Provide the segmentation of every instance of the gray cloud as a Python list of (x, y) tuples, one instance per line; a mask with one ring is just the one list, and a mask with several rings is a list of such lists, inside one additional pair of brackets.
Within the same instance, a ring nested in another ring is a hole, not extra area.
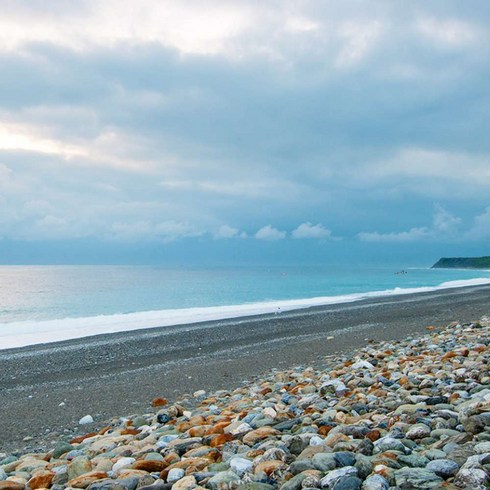
[[(0, 171), (1, 235), (18, 240), (93, 237), (123, 240), (173, 240), (179, 238), (240, 236), (242, 230), (252, 236), (266, 221), (272, 230), (293, 230), (292, 235), (320, 235), (331, 230), (306, 223), (328, 223), (334, 235), (359, 236), (362, 240), (397, 241), (456, 238), (454, 230), (485, 229), (485, 213), (472, 224), (473, 216), (488, 206), (490, 144), (488, 132), (490, 56), (489, 29), (490, 14), (484, 2), (476, 1), (471, 9), (462, 9), (458, 2), (415, 2), (399, 7), (379, 3), (375, 9), (353, 1), (340, 4), (305, 2), (286, 6), (280, 1), (255, 6), (238, 1), (232, 10), (221, 2), (143, 2), (130, 19), (128, 3), (118, 2), (119, 19), (109, 16), (113, 2), (63, 2), (55, 9), (38, 2), (7, 2), (0, 38)], [(458, 216), (440, 214), (437, 222), (426, 221), (435, 200)], [(188, 14), (189, 30), (175, 21), (183, 10)], [(135, 25), (132, 36), (126, 28), (128, 21)], [(482, 231), (473, 231), (471, 237), (484, 236)]]

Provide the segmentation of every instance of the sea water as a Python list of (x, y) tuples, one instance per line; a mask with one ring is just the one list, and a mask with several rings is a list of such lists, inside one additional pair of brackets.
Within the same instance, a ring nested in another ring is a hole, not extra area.
[(161, 326), (170, 326), (266, 313), (278, 313), (293, 309), (319, 305), (350, 302), (366, 298), (426, 291), (469, 285), (490, 283), (490, 271), (416, 268), (399, 271), (389, 267), (307, 266), (177, 268), (142, 266), (0, 266), (0, 349), (83, 337), (90, 335)]

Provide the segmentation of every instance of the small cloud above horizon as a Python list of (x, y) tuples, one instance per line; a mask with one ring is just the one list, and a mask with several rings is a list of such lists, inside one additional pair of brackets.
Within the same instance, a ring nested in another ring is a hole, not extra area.
[(285, 239), (287, 234), (285, 231), (281, 231), (275, 228), (270, 225), (266, 225), (260, 229), (254, 234), (255, 238), (259, 240), (274, 241)]
[(292, 238), (297, 239), (305, 239), (324, 238), (328, 238), (332, 237), (331, 230), (327, 229), (321, 224), (312, 225), (310, 222), (305, 222), (300, 225), (295, 229), (291, 233)]

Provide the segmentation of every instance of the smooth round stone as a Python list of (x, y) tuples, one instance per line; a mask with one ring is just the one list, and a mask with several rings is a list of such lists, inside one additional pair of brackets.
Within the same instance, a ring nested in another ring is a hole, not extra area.
[(447, 455), (444, 451), (437, 449), (431, 449), (429, 450), (424, 452), (424, 455), (427, 459), (432, 460), (441, 459), (445, 459)]
[(387, 480), (381, 475), (376, 474), (371, 476), (370, 476), (364, 481), (362, 486), (362, 490), (389, 490), (390, 486)]
[(167, 478), (167, 482), (169, 483), (173, 483), (179, 480), (185, 476), (185, 472), (183, 469), (179, 468), (172, 468), (168, 473)]
[(289, 480), (283, 484), (280, 488), (280, 490), (301, 490), (302, 486), (302, 482), (306, 479), (308, 475), (304, 473), (300, 473)]
[(307, 459), (303, 459), (301, 460), (297, 460), (290, 464), (289, 471), (294, 475), (301, 473), (308, 470), (315, 470), (316, 468), (312, 460)]
[(449, 437), (459, 435), (461, 434), (461, 432), (451, 429), (435, 429), (431, 431), (430, 436), (434, 438), (439, 438), (443, 436), (445, 436)]
[(0, 481), (3, 481), (7, 479), (8, 477), (7, 473), (1, 468), (0, 469)]
[(309, 444), (311, 446), (320, 446), (324, 444), (324, 439), (318, 436), (314, 436), (310, 439)]
[(353, 466), (354, 466), (356, 462), (356, 458), (354, 454), (350, 452), (342, 451), (340, 452), (335, 452), (334, 454), (334, 458), (336, 462), (338, 467)]
[(252, 461), (245, 458), (239, 457), (234, 457), (229, 460), (229, 465), (230, 469), (234, 471), (237, 475), (241, 476), (242, 475), (247, 471), (251, 471), (253, 466), (253, 462)]
[(486, 471), (476, 468), (462, 468), (458, 472), (454, 481), (454, 484), (460, 488), (469, 489), (475, 489), (486, 488), (483, 486), (487, 484), (488, 478)]
[(409, 439), (421, 439), (430, 435), (431, 433), (431, 428), (426, 425), (422, 423), (420, 423), (413, 425), (406, 433), (406, 437)]
[(66, 443), (62, 443), (57, 445), (56, 445), (54, 450), (53, 451), (53, 458), (57, 459), (61, 457), (62, 455), (71, 451), (75, 449), (75, 447), (70, 444)]
[(240, 485), (240, 490), (274, 490), (275, 487), (271, 485), (263, 483), (257, 482), (249, 482), (251, 483), (247, 483)]
[(333, 470), (337, 467), (337, 462), (334, 453), (318, 453), (313, 456), (312, 461), (315, 468), (321, 471), (325, 472)]
[(396, 486), (402, 489), (421, 490), (427, 490), (438, 487), (443, 481), (441, 478), (434, 473), (426, 469), (418, 468), (401, 468), (403, 469), (396, 470), (394, 474), (395, 478)]
[(158, 438), (160, 439), (156, 442), (156, 446), (160, 448), (166, 447), (170, 442), (176, 439), (178, 439), (179, 436), (174, 434), (168, 434)]
[(92, 471), (92, 466), (90, 461), (87, 457), (83, 456), (75, 457), (71, 462), (68, 467), (68, 477), (70, 480), (89, 472)]
[(111, 470), (115, 473), (116, 473), (121, 470), (121, 469), (126, 468), (133, 464), (136, 460), (135, 458), (129, 457), (124, 457), (115, 462)]
[(69, 451), (68, 451), (65, 456), (65, 459), (68, 460), (72, 460), (77, 457), (80, 456), (84, 456), (86, 451), (78, 449), (74, 449)]
[(438, 459), (431, 461), (426, 465), (426, 469), (427, 469), (433, 472), (437, 475), (445, 479), (446, 479), (455, 475), (459, 469), (459, 465), (455, 462), (447, 459)]
[(423, 468), (426, 467), (427, 463), (429, 462), (428, 458), (425, 457), (421, 455), (416, 454), (412, 454), (410, 455), (401, 455), (397, 460), (398, 462), (404, 466), (415, 467), (419, 467)]
[(86, 415), (79, 420), (78, 424), (80, 425), (84, 425), (93, 423), (94, 421), (93, 417), (90, 415)]
[(357, 477), (357, 468), (350, 466), (330, 471), (327, 475), (320, 480), (320, 484), (321, 488), (333, 489), (334, 487), (339, 481), (348, 477)]
[(356, 461), (354, 466), (358, 469), (358, 476), (362, 479), (367, 478), (371, 473), (373, 468), (373, 464), (370, 458), (362, 454), (356, 454)]
[(481, 442), (476, 445), (474, 449), (478, 454), (481, 454), (490, 453), (490, 442)]
[(359, 444), (356, 450), (356, 452), (367, 456), (371, 456), (373, 453), (374, 445), (372, 441), (367, 438), (364, 438)]
[(224, 471), (219, 473), (218, 473), (209, 480), (207, 485), (213, 490), (218, 490), (222, 488), (230, 488), (240, 483), (240, 478), (232, 471)]
[(411, 451), (399, 440), (388, 436), (386, 436), (374, 442), (375, 451), (379, 452), (383, 452), (392, 450), (399, 451), (403, 453), (407, 453)]
[(342, 478), (336, 482), (332, 488), (334, 490), (361, 490), (362, 481), (360, 478), (353, 476), (348, 476), (344, 478)]

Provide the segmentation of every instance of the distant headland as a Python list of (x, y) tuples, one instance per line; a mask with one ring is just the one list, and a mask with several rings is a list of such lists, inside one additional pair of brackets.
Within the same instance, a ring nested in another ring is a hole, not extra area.
[(486, 256), (482, 257), (465, 257), (443, 258), (439, 259), (431, 268), (456, 268), (479, 269), (490, 269), (490, 256)]

